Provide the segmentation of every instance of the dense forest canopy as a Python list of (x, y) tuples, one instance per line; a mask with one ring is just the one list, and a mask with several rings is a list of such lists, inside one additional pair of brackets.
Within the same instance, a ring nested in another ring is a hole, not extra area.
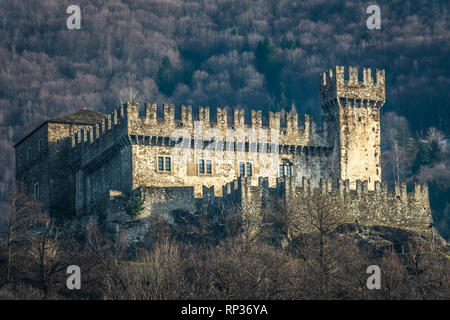
[(430, 126), (448, 135), (450, 131), (449, 86), (449, 5), (448, 1), (428, 0), (407, 1), (397, 0), (376, 1), (381, 8), (381, 30), (369, 30), (366, 26), (368, 1), (308, 0), (295, 1), (279, 0), (156, 0), (80, 0), (81, 16), (81, 30), (68, 30), (66, 25), (68, 1), (47, 0), (7, 1), (0, 2), (0, 164), (2, 168), (0, 192), (3, 198), (13, 182), (14, 158), (12, 144), (46, 119), (78, 110), (83, 107), (108, 112), (127, 100), (194, 105), (256, 107), (265, 110), (289, 110), (294, 103), (299, 113), (320, 114), (318, 91), (318, 73), (336, 65), (348, 65), (387, 69), (387, 100), (383, 112), (394, 111), (407, 121), (411, 135), (425, 136)]

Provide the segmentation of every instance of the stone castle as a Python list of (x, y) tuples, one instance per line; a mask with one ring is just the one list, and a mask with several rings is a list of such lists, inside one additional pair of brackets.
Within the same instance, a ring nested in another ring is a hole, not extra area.
[(370, 69), (362, 69), (362, 80), (358, 68), (337, 67), (320, 74), (319, 83), (322, 119), (320, 128), (312, 116), (306, 115), (300, 126), (297, 112), (263, 114), (253, 109), (249, 114), (240, 109), (198, 107), (198, 113), (189, 106), (182, 106), (147, 104), (141, 109), (136, 103), (127, 103), (109, 115), (85, 109), (63, 117), (47, 120), (15, 145), (16, 161), (16, 177), (52, 214), (82, 217), (102, 212), (113, 220), (130, 199), (137, 197), (143, 200), (142, 218), (177, 210), (194, 211), (206, 198), (218, 201), (229, 201), (258, 210), (273, 197), (283, 198), (288, 206), (295, 206), (301, 197), (317, 190), (329, 194), (339, 195), (349, 206), (349, 220), (369, 224), (386, 225), (421, 230), (428, 228), (431, 218), (427, 185), (416, 185), (408, 193), (406, 183), (396, 184), (392, 191), (381, 179), (380, 112), (385, 100), (385, 70), (377, 70), (373, 76)]

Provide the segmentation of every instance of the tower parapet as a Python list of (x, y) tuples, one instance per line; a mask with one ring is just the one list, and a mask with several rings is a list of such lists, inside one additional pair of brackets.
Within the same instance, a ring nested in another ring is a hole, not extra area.
[(359, 71), (357, 67), (350, 67), (346, 69), (342, 66), (336, 66), (336, 67), (320, 74), (320, 100), (323, 105), (332, 100), (339, 103), (345, 103), (352, 106), (359, 107), (366, 107), (372, 105), (380, 107), (385, 103), (385, 70), (376, 69), (375, 78), (373, 77), (371, 68), (362, 68), (362, 80), (359, 76)]

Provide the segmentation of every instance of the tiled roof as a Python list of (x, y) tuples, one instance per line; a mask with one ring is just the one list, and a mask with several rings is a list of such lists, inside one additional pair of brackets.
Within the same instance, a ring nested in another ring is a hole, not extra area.
[(77, 112), (48, 120), (48, 122), (66, 123), (81, 124), (95, 124), (100, 121), (106, 117), (106, 114), (99, 112), (87, 109), (82, 109), (78, 111)]
[(99, 122), (104, 119), (107, 115), (103, 113), (84, 108), (74, 113), (62, 116), (57, 118), (53, 118), (46, 121), (32, 131), (14, 145), (14, 147), (18, 146), (22, 142), (41, 127), (47, 123), (59, 123), (70, 124), (89, 125), (93, 125)]

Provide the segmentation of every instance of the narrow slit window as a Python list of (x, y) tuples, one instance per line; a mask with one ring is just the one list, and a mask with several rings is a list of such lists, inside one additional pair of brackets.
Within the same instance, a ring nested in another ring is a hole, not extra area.
[(31, 160), (32, 155), (32, 151), (31, 148), (28, 148), (27, 155), (27, 159), (30, 160)]
[(208, 174), (212, 174), (212, 161), (210, 160), (206, 160), (206, 173)]
[(288, 177), (292, 177), (292, 165), (286, 165), (286, 176)]
[(245, 176), (245, 164), (244, 162), (240, 162), (239, 167), (239, 172), (240, 176)]
[(204, 164), (204, 160), (202, 159), (200, 159), (199, 164), (199, 173), (202, 174), (205, 172)]
[(163, 157), (158, 157), (158, 169), (159, 171), (163, 171), (164, 169), (164, 161)]
[(171, 171), (171, 159), (170, 157), (166, 157), (165, 160), (165, 171)]
[(246, 171), (247, 176), (252, 176), (252, 164), (251, 162), (247, 162), (247, 173)]
[(34, 196), (37, 200), (39, 197), (39, 183), (35, 183), (34, 188)]

